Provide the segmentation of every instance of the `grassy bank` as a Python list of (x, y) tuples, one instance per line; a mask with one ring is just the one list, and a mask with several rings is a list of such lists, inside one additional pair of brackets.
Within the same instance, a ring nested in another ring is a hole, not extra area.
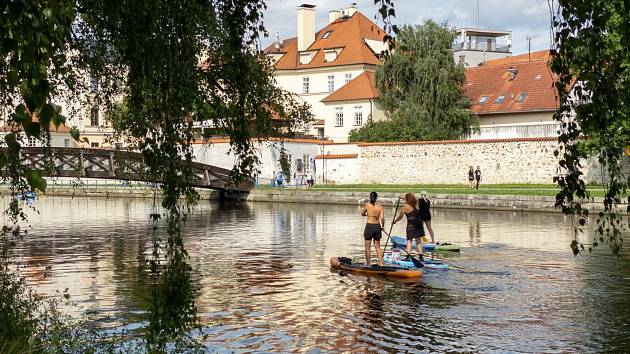
[[(397, 192), (401, 193), (426, 191), (430, 194), (460, 194), (483, 195), (523, 195), (546, 196), (555, 196), (558, 192), (558, 186), (551, 184), (481, 184), (479, 189), (470, 189), (468, 185), (462, 184), (418, 184), (400, 185), (378, 184), (355, 184), (339, 185), (331, 184), (325, 185), (319, 184), (307, 190), (320, 191), (361, 192), (369, 193), (370, 191), (383, 192)], [(604, 196), (604, 187), (596, 184), (588, 188), (592, 197), (600, 197)], [(272, 189), (268, 186), (260, 186), (259, 189)]]

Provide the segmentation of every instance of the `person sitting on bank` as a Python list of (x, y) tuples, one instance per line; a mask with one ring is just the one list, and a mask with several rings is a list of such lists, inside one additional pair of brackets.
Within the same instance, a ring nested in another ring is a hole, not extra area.
[(430, 205), (431, 203), (429, 199), (426, 191), (422, 191), (421, 196), (418, 200), (418, 208), (420, 212), (421, 217), (424, 224), (427, 228), (427, 230), (431, 238), (431, 243), (435, 243), (434, 233), (431, 226), (431, 218)]
[(370, 192), (369, 202), (365, 204), (362, 210), (362, 216), (367, 216), (367, 222), (364, 231), (364, 241), (366, 264), (369, 266), (371, 262), (371, 250), (372, 240), (374, 243), (377, 255), (377, 263), (379, 266), (383, 266), (383, 255), (380, 246), (380, 240), (382, 236), (382, 230), (385, 223), (383, 207), (378, 203), (376, 203), (377, 197), (377, 192)]
[(422, 237), (425, 235), (421, 216), (418, 207), (418, 203), (414, 195), (408, 192), (405, 196), (406, 203), (401, 210), (400, 214), (393, 222), (394, 224), (401, 220), (404, 214), (407, 218), (406, 236), (407, 240), (406, 249), (408, 255), (411, 254), (412, 243), (415, 239), (418, 257), (422, 260), (423, 258)]

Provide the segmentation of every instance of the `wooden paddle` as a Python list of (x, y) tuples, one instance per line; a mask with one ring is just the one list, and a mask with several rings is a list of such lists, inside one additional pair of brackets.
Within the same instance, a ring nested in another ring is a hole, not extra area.
[(397, 198), (397, 202), (396, 205), (395, 210), (390, 228), (389, 233), (386, 233), (388, 237), (387, 238), (383, 251), (383, 255), (384, 255), (387, 247), (390, 236), (390, 234), (392, 231), (393, 227), (400, 201), (400, 198)]

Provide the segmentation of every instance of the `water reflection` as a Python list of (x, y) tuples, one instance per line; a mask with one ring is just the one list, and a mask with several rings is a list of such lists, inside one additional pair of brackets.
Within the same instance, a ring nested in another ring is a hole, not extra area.
[[(460, 243), (464, 247), (461, 254), (441, 255), (454, 267), (448, 271), (426, 271), (421, 282), (401, 283), (386, 279), (340, 274), (329, 269), (328, 261), (331, 256), (347, 255), (361, 259), (363, 243), (361, 232), (364, 222), (357, 207), (266, 203), (216, 204), (202, 202), (184, 226), (185, 242), (191, 258), (193, 284), (198, 290), (197, 305), (208, 351), (301, 351), (311, 349), (326, 351), (415, 351), (458, 352), (516, 351), (537, 352), (564, 351), (622, 351), (630, 346), (630, 281), (630, 271), (621, 267), (604, 251), (594, 256), (573, 258), (568, 245), (571, 238), (570, 225), (560, 214), (455, 210), (435, 209), (433, 226), (438, 239)], [(31, 214), (33, 228), (20, 249), (29, 282), (46, 294), (66, 288), (81, 305), (99, 315), (105, 327), (140, 321), (149, 306), (150, 296), (148, 262), (151, 256), (151, 236), (147, 217), (152, 205), (146, 200), (43, 198), (35, 202), (42, 214)], [(404, 234), (404, 225), (395, 225), (394, 234)], [(386, 216), (390, 221), (393, 209)]]

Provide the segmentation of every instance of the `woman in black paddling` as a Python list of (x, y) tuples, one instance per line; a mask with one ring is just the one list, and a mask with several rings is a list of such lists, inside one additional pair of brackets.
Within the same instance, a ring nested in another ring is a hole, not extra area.
[(367, 216), (367, 221), (364, 232), (364, 241), (366, 264), (369, 266), (371, 262), (371, 245), (373, 239), (377, 255), (377, 263), (379, 266), (383, 266), (383, 255), (380, 246), (380, 240), (382, 236), (382, 229), (384, 226), (385, 221), (384, 216), (384, 208), (378, 203), (376, 203), (377, 197), (377, 192), (371, 192), (369, 202), (365, 204), (362, 210), (362, 216)]
[(418, 200), (418, 208), (424, 224), (427, 228), (427, 230), (431, 238), (431, 243), (435, 243), (434, 233), (431, 226), (431, 222), (430, 201), (428, 198), (426, 191), (422, 191), (421, 196)]
[(408, 192), (405, 196), (406, 203), (403, 207), (399, 216), (394, 220), (394, 224), (402, 219), (405, 214), (407, 218), (406, 236), (407, 240), (406, 248), (407, 254), (411, 254), (412, 243), (415, 239), (418, 257), (422, 260), (423, 249), (422, 248), (422, 237), (425, 235), (419, 208), (418, 207), (418, 203), (414, 195)]

